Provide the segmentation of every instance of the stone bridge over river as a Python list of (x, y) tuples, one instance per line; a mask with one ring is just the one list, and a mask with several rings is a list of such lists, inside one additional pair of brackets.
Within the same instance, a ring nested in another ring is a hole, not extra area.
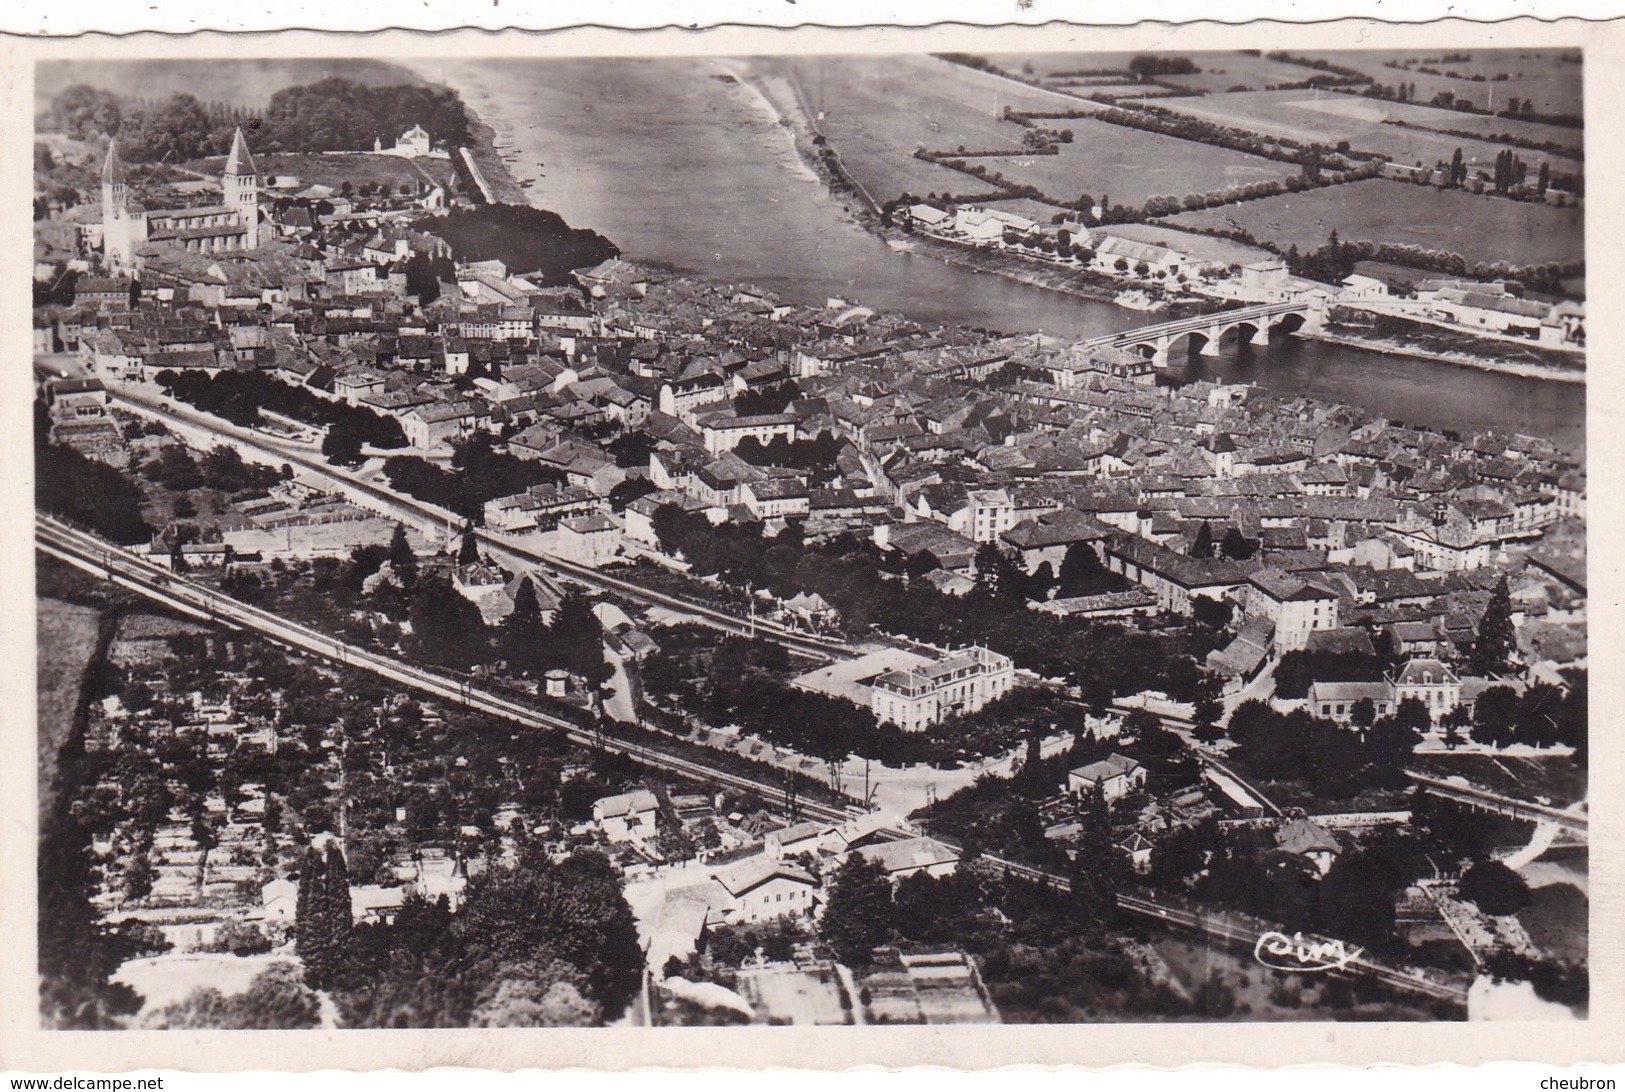
[(1269, 345), (1271, 329), (1292, 322), (1291, 330), (1312, 332), (1319, 329), (1325, 318), (1326, 303), (1318, 298), (1263, 304), (1185, 318), (1090, 339), (1086, 345), (1135, 351), (1149, 358), (1159, 368), (1167, 367), (1169, 349), (1183, 337), (1200, 343), (1199, 354), (1218, 357), (1220, 341), (1227, 332), (1236, 331), (1254, 345)]

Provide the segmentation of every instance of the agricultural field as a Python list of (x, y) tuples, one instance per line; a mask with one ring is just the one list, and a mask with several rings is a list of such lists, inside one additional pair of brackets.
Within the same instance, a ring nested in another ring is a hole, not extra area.
[(1370, 180), (1194, 212), (1181, 213), (1166, 220), (1170, 225), (1245, 230), (1261, 241), (1304, 249), (1319, 248), (1334, 229), (1345, 240), (1416, 245), (1459, 253), (1471, 262), (1504, 260), (1519, 265), (1577, 261), (1584, 257), (1583, 211), (1384, 180)]
[(957, 193), (987, 192), (989, 187), (970, 177), (911, 158), (920, 147), (936, 150), (1006, 148), (1019, 153), (1023, 130), (1000, 116), (1006, 105), (1019, 111), (1053, 112), (1091, 108), (1077, 99), (1035, 89), (931, 57), (915, 56), (847, 57), (781, 57), (762, 59), (761, 64), (794, 79), (801, 100), (812, 111), (824, 111), (820, 128), (851, 174), (882, 203), (906, 190), (918, 194), (947, 189)]
[[(1503, 134), (1532, 142), (1557, 144), (1571, 150), (1567, 160), (1577, 160), (1583, 151), (1583, 131), (1545, 123), (1448, 111), (1434, 107), (1358, 97), (1355, 101), (1379, 106), (1391, 127), (1396, 123), (1436, 130), (1450, 130), (1474, 134), (1490, 141)], [(1541, 156), (1539, 152), (1519, 151), (1526, 159)]]
[(1295, 173), (1296, 167), (1227, 149), (1087, 119), (1072, 119), (1054, 124), (1074, 131), (1074, 142), (1060, 145), (1059, 156), (1025, 155), (983, 158), (974, 161), (1002, 174), (1011, 182), (1036, 186), (1043, 194), (1069, 203), (1085, 193), (1098, 200), (1105, 194), (1115, 204), (1137, 206), (1153, 195), (1183, 196), (1223, 189), (1231, 185), (1279, 179)]
[(920, 197), (935, 194), (969, 198), (998, 195), (1002, 190), (970, 175), (933, 163), (907, 156), (888, 155), (869, 141), (859, 137), (845, 139), (837, 145), (846, 166), (877, 202), (882, 204), (905, 193)]
[[(1384, 123), (1389, 117), (1405, 116), (1406, 121), (1443, 128), (1460, 128), (1457, 122), (1471, 121), (1473, 116), (1440, 109), (1409, 107), (1377, 99), (1322, 91), (1299, 90), (1229, 94), (1180, 99), (1168, 107), (1179, 113), (1267, 135), (1332, 145), (1347, 140), (1354, 150), (1384, 153), (1397, 162), (1430, 165), (1449, 162), (1458, 147), (1470, 164), (1491, 165), (1502, 146), (1488, 141), (1479, 141)], [(1579, 173), (1579, 164), (1570, 159), (1533, 152), (1519, 152), (1528, 162), (1549, 157), (1554, 172)], [(1544, 140), (1554, 133), (1573, 133), (1550, 126), (1538, 126)], [(1500, 119), (1493, 119), (1504, 132), (1510, 123)]]
[[(1301, 81), (1314, 74), (1314, 69), (1275, 61), (1237, 51), (1214, 51), (1163, 49), (1142, 51), (1154, 56), (1187, 58), (1202, 71), (1193, 74), (1159, 76), (1159, 81), (1198, 91), (1223, 92), (1239, 85), (1252, 89), (1262, 89), (1270, 85)], [(1006, 71), (1056, 86), (1107, 82), (1107, 77), (1080, 74), (1111, 71), (1124, 72), (1136, 52), (1114, 51), (987, 55), (988, 61)]]
[[(1449, 91), (1481, 108), (1488, 105), (1491, 87), (1498, 110), (1511, 97), (1534, 101), (1538, 113), (1576, 115), (1582, 113), (1582, 65), (1560, 59), (1575, 56), (1577, 50), (1489, 50), (1461, 51), (1305, 51), (1305, 55), (1364, 72), (1377, 82), (1391, 85), (1402, 81), (1416, 84), (1416, 97), (1425, 102), (1441, 91)], [(1466, 52), (1470, 60), (1444, 62), (1444, 54)], [(1455, 77), (1420, 72), (1419, 67), (1458, 73)]]
[[(454, 173), (448, 160), (419, 159), (411, 160), (397, 157), (366, 154), (285, 153), (255, 155), (255, 161), (267, 185), (277, 185), (279, 181), (290, 177), (298, 179), (300, 189), (317, 183), (339, 190), (347, 182), (357, 191), (364, 185), (385, 184), (395, 194), (404, 183), (415, 195), (421, 185), (432, 182), (443, 185), (448, 183)], [(186, 168), (216, 177), (223, 171), (224, 157), (212, 157), (186, 164)]]
[(985, 207), (1022, 216), (1042, 225), (1046, 225), (1060, 222), (1055, 219), (1058, 215), (1063, 218), (1076, 217), (1074, 212), (1043, 202), (1026, 198), (992, 200), (985, 202)]
[(1170, 75), (1159, 77), (1161, 81), (1208, 93), (1228, 92), (1235, 88), (1247, 90), (1264, 90), (1273, 85), (1301, 82), (1317, 75), (1317, 71), (1309, 67), (1277, 61), (1238, 52), (1188, 52), (1168, 51), (1172, 54), (1189, 57), (1203, 72), (1189, 75)]

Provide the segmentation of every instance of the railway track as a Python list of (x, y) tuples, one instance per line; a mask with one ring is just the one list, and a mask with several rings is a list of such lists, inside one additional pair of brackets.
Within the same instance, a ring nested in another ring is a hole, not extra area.
[(1406, 771), (1406, 776), (1420, 785), (1430, 794), (1516, 819), (1539, 823), (1550, 823), (1584, 839), (1589, 839), (1589, 822), (1586, 814), (1568, 811), (1536, 802), (1510, 797), (1463, 783), (1459, 784), (1415, 771)]
[[(623, 753), (645, 765), (699, 780), (751, 791), (787, 805), (791, 799), (790, 789), (593, 730), (476, 686), (466, 680), (434, 673), (408, 663), (361, 648), (194, 583), (155, 564), (133, 556), (46, 516), (36, 516), (36, 548), (105, 577), (159, 602), (199, 617), (255, 631), (282, 645), (344, 665), (357, 668), (471, 708), (532, 727), (559, 730), (578, 743)], [(806, 816), (839, 822), (852, 817), (846, 808), (795, 796), (795, 808)], [(907, 832), (895, 831), (894, 837), (908, 837)]]
[[(530, 547), (514, 537), (480, 528), (475, 531), (477, 538), (498, 552), (547, 568), (578, 582), (614, 592), (643, 605), (674, 611), (705, 625), (731, 634), (768, 640), (798, 654), (824, 660), (856, 658), (858, 652), (846, 644), (798, 633), (771, 622), (740, 617), (723, 610), (654, 590)], [(221, 422), (198, 420), (162, 406), (157, 400), (137, 396), (122, 387), (109, 387), (113, 397), (129, 408), (190, 429), (208, 431), (255, 450), (268, 459), (291, 464), (334, 483), (345, 490), (362, 494), (391, 517), (438, 527), (462, 524), (462, 518), (453, 512), (394, 491), (351, 474), (344, 473), (300, 448), (276, 444), (252, 431)]]
[[(646, 766), (696, 780), (750, 791), (808, 817), (838, 823), (852, 818), (856, 809), (793, 796), (789, 788), (670, 753), (656, 747), (607, 735), (473, 685), (468, 680), (442, 675), (351, 644), (193, 582), (43, 514), (35, 514), (36, 549), (133, 590), (157, 602), (201, 618), (253, 631), (285, 647), (350, 667), (359, 668), (426, 693), (532, 728), (560, 731), (577, 744), (619, 752)], [(1238, 923), (1231, 918), (1161, 903), (1127, 892), (1117, 898), (1122, 910), (1174, 927), (1192, 929), (1228, 943), (1253, 945), (1265, 927)], [(1426, 979), (1421, 971), (1396, 969), (1361, 956), (1350, 962), (1344, 973), (1370, 977), (1393, 987), (1465, 1004), (1465, 990)], [(983, 855), (988, 862), (1013, 874), (1069, 893), (1072, 886), (1068, 877), (994, 855)], [(900, 826), (882, 826), (875, 834), (888, 841), (916, 837), (916, 831)]]
[[(1132, 894), (1119, 894), (1118, 905), (1124, 911), (1168, 925), (1192, 931), (1227, 944), (1253, 949), (1268, 929), (1263, 923), (1239, 920), (1231, 915), (1173, 906)], [(1467, 990), (1464, 985), (1431, 977), (1424, 969), (1396, 967), (1370, 957), (1362, 951), (1351, 959), (1346, 968), (1336, 973), (1369, 978), (1400, 990), (1465, 1006), (1467, 1002)]]

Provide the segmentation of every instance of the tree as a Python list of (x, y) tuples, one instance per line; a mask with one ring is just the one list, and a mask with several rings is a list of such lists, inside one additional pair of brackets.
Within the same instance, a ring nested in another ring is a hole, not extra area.
[(1432, 716), (1426, 704), (1416, 697), (1408, 697), (1399, 703), (1392, 718), (1404, 730), (1420, 734), (1426, 732), (1432, 725)]
[(1375, 705), (1371, 698), (1360, 698), (1353, 705), (1350, 711), (1351, 723), (1354, 727), (1364, 730), (1369, 728), (1375, 723), (1376, 717)]
[(551, 666), (557, 666), (597, 684), (607, 680), (602, 626), (585, 596), (572, 592), (564, 596), (554, 621), (549, 630), (547, 658)]
[(590, 1027), (603, 1023), (604, 1007), (584, 996), (585, 980), (581, 972), (562, 960), (552, 960), (543, 964), (531, 961), (504, 966), (494, 981), (483, 991), (471, 1014), (470, 1025), (476, 1027)]
[(1362, 850), (1350, 850), (1336, 859), (1318, 889), (1319, 914), (1325, 929), (1332, 935), (1348, 942), (1369, 945), (1382, 944), (1392, 939), (1396, 915), (1395, 896), (1401, 884), (1373, 855)]
[(1510, 915), (1527, 906), (1531, 899), (1528, 885), (1519, 874), (1501, 862), (1491, 860), (1474, 863), (1462, 876), (1458, 890), (1459, 897), (1474, 904), (1483, 913), (1495, 916)]
[(868, 964), (872, 949), (890, 939), (894, 912), (891, 885), (884, 867), (855, 853), (836, 871), (820, 928), (826, 940), (843, 964)]
[(1542, 747), (1561, 742), (1562, 733), (1560, 723), (1564, 699), (1562, 693), (1557, 687), (1547, 684), (1540, 684), (1528, 688), (1519, 699), (1515, 720), (1517, 741), (1531, 746)]
[(1224, 558), (1232, 560), (1249, 560), (1256, 551), (1256, 545), (1245, 537), (1237, 527), (1231, 526), (1227, 531), (1220, 545), (1220, 551)]
[(978, 549), (975, 556), (975, 569), (978, 581), (992, 598), (1022, 598), (1025, 582), (1025, 575), (1016, 564), (993, 543), (983, 543)]
[(65, 89), (52, 99), (50, 113), (57, 125), (71, 135), (80, 138), (99, 135), (113, 136), (119, 133), (122, 115), (119, 99), (115, 94), (84, 84), (74, 84)]
[(465, 530), (460, 542), (457, 563), (459, 567), (479, 563), (480, 557), (478, 540), (471, 528)]
[(1076, 845), (1076, 855), (1070, 878), (1073, 900), (1079, 911), (1090, 921), (1098, 925), (1108, 924), (1116, 915), (1118, 893), (1128, 880), (1127, 858), (1117, 847), (1102, 787), (1098, 783), (1087, 798), (1081, 819), (1082, 831)]
[(194, 990), (184, 1001), (164, 1007), (151, 1021), (151, 1026), (168, 1029), (271, 1030), (317, 1028), (320, 1024), (320, 1001), (316, 994), (298, 979), (297, 972), (290, 964), (272, 965), (255, 977), (246, 992), (228, 997), (211, 987)]
[(1387, 787), (1403, 787), (1407, 782), (1405, 771), (1425, 729), (1430, 723), (1426, 709), (1420, 702), (1416, 702), (1417, 709), (1411, 710), (1405, 707), (1416, 699), (1406, 699), (1394, 715), (1377, 720), (1365, 734), (1366, 754), (1379, 781)]
[(479, 609), (453, 587), (447, 578), (422, 580), (413, 593), (409, 613), (411, 632), (408, 647), (412, 655), (429, 665), (464, 670), (483, 662), (489, 649), (489, 636)]
[(1193, 705), (1194, 737), (1203, 742), (1214, 742), (1223, 736), (1223, 730), (1217, 725), (1224, 711), (1220, 698), (1223, 686), (1217, 676), (1209, 672), (1204, 674), (1198, 685), (1197, 699)]
[[(314, 988), (321, 989), (331, 984), (336, 965), (342, 954), (338, 937), (334, 934), (326, 860), (312, 845), (307, 850), (301, 869), (296, 906), (295, 931), (295, 950), (304, 965), (305, 981)], [(350, 906), (347, 887), (343, 898), (345, 907)]]
[(231, 953), (240, 956), (261, 954), (269, 951), (272, 946), (270, 940), (259, 927), (251, 923), (236, 921), (227, 921), (218, 929), (210, 946), (211, 950)]
[(1068, 546), (1061, 563), (1058, 575), (1059, 586), (1056, 594), (1062, 598), (1078, 597), (1097, 593), (1110, 584), (1111, 578), (1092, 545), (1086, 542), (1075, 542)]
[(512, 671), (535, 671), (541, 665), (548, 634), (542, 616), (533, 578), (522, 577), (515, 592), (513, 609), (503, 621), (499, 636), (499, 646)]
[(361, 462), (364, 442), (362, 434), (352, 426), (348, 419), (343, 419), (328, 426), (321, 447), (322, 454), (332, 463), (342, 466), (356, 466)]
[(415, 580), (417, 572), (417, 559), (409, 541), (403, 524), (396, 523), (388, 548), (387, 559), (391, 564), (392, 570), (410, 587)]
[(1211, 530), (1208, 523), (1204, 520), (1200, 524), (1190, 547), (1189, 556), (1200, 559), (1207, 559), (1213, 556), (1214, 546)]
[[(460, 960), (482, 961), (490, 982), (509, 976), (514, 964), (545, 965), (559, 959), (581, 973), (554, 980), (568, 981), (581, 996), (599, 1006), (604, 1017), (617, 1018), (636, 993), (644, 962), (635, 920), (624, 895), (620, 875), (607, 859), (597, 852), (579, 851), (556, 865), (541, 852), (526, 853), (515, 868), (498, 868), (470, 883), (464, 905), (453, 920), (452, 932)], [(572, 1009), (567, 995), (552, 999), (566, 1011)]]
[(336, 839), (328, 842), (323, 870), (320, 912), (325, 916), (324, 939), (329, 948), (331, 964), (330, 973), (336, 973), (348, 950), (353, 920), (353, 907), (351, 898), (349, 870), (343, 853)]
[(1476, 740), (1489, 746), (1503, 747), (1518, 741), (1517, 725), (1519, 702), (1516, 692), (1510, 686), (1493, 686), (1482, 691), (1474, 704), (1472, 737)]
[(1517, 647), (1508, 581), (1504, 573), (1497, 583), (1479, 625), (1471, 659), (1471, 669), (1474, 674), (1486, 677), (1500, 674), (1508, 670)]

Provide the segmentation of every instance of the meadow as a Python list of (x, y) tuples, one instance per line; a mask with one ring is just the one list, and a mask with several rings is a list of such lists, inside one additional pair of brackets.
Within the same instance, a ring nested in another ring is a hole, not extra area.
[(1146, 223), (1116, 224), (1100, 229), (1103, 233), (1121, 238), (1163, 246), (1204, 262), (1217, 262), (1235, 266), (1242, 266), (1273, 257), (1271, 253), (1261, 248), (1222, 238), (1181, 230), (1166, 220), (1157, 220)]
[[(1346, 96), (1351, 101), (1378, 108), (1392, 128), (1394, 122), (1436, 130), (1449, 130), (1476, 135), (1487, 140), (1504, 134), (1525, 141), (1556, 144), (1566, 148), (1568, 155), (1549, 156), (1573, 163), (1583, 152), (1583, 131), (1544, 123), (1442, 110), (1438, 108), (1360, 97)], [(1542, 153), (1519, 151), (1525, 158)]]
[(1136, 206), (1155, 194), (1182, 198), (1189, 193), (1207, 193), (1234, 185), (1285, 178), (1297, 170), (1294, 166), (1218, 147), (1088, 119), (1070, 119), (1052, 124), (1073, 130), (1074, 142), (1060, 145), (1058, 156), (1026, 155), (977, 159), (989, 170), (1001, 172), (1008, 181), (1036, 186), (1041, 193), (1070, 203), (1084, 193), (1098, 200), (1108, 195), (1112, 203)]
[[(1491, 164), (1502, 145), (1384, 123), (1388, 117), (1400, 117), (1413, 124), (1425, 124), (1442, 129), (1462, 129), (1475, 116), (1446, 110), (1391, 103), (1382, 100), (1323, 91), (1298, 90), (1240, 93), (1178, 99), (1165, 105), (1179, 113), (1262, 134), (1330, 145), (1346, 140), (1354, 150), (1383, 153), (1397, 162), (1431, 165), (1449, 161), (1458, 147), (1470, 163)], [(1577, 172), (1580, 165), (1571, 159), (1534, 152), (1519, 152), (1527, 160), (1550, 159), (1553, 171)], [(1573, 131), (1545, 125), (1535, 127), (1543, 139), (1573, 139)], [(1502, 119), (1483, 119), (1495, 122), (1494, 132), (1506, 131), (1515, 125)]]
[[(1424, 102), (1445, 90), (1482, 108), (1488, 105), (1492, 87), (1496, 108), (1503, 108), (1510, 97), (1533, 101), (1537, 111), (1547, 114), (1579, 115), (1582, 111), (1582, 65), (1560, 60), (1576, 50), (1474, 50), (1468, 51), (1305, 51), (1306, 55), (1363, 72), (1377, 82), (1392, 85), (1402, 81), (1416, 84), (1416, 98)], [(1444, 61), (1443, 57), (1453, 52), (1467, 52), (1469, 61)], [(1419, 67), (1457, 73), (1456, 77), (1420, 72)]]
[(1345, 240), (1414, 245), (1459, 253), (1470, 262), (1502, 260), (1521, 265), (1577, 261), (1584, 257), (1583, 210), (1516, 201), (1387, 180), (1370, 180), (1172, 216), (1163, 221), (1171, 225), (1225, 230), (1244, 229), (1261, 241), (1308, 251), (1323, 245), (1333, 229)]
[[(1197, 73), (1159, 76), (1159, 81), (1196, 91), (1223, 92), (1237, 86), (1260, 89), (1270, 85), (1302, 81), (1315, 74), (1313, 69), (1236, 51), (1213, 51), (1164, 49), (1144, 51), (1154, 56), (1187, 58), (1202, 71)], [(988, 61), (1004, 70), (1054, 86), (1108, 82), (1107, 77), (1081, 76), (1076, 74), (1112, 71), (1125, 72), (1135, 54), (1117, 51), (987, 55)]]

